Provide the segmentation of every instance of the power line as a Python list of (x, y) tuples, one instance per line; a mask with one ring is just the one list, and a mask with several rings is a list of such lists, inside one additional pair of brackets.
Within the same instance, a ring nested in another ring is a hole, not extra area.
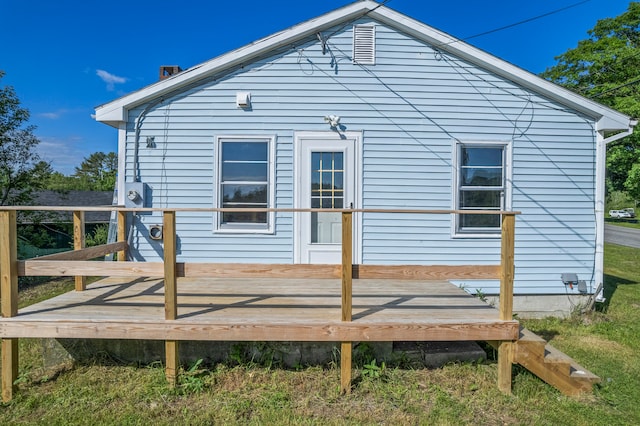
[(592, 0), (583, 0), (583, 1), (569, 5), (565, 7), (554, 10), (537, 16), (523, 20), (518, 22), (494, 29), (490, 30), (484, 32), (460, 39), (461, 41), (465, 41), (470, 39), (475, 38), (493, 33), (517, 26), (555, 14), (578, 6), (587, 3)]
[(640, 82), (640, 78), (637, 78), (625, 83), (606, 90), (597, 94), (590, 96), (591, 99), (597, 98), (603, 95), (617, 90)]

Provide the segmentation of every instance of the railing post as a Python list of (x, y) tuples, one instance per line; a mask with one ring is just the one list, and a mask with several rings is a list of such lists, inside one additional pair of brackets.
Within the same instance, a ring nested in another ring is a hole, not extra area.
[[(4, 318), (16, 316), (18, 311), (18, 283), (17, 260), (17, 242), (16, 211), (0, 211), (0, 284), (1, 314)], [(12, 399), (14, 391), (14, 383), (18, 376), (18, 338), (4, 338), (1, 342), (2, 360), (1, 378), (2, 388), (2, 398), (5, 403)]]
[[(499, 310), (500, 320), (511, 320), (513, 313), (513, 294), (514, 272), (515, 230), (515, 214), (502, 214), (501, 250), (500, 294), (499, 303)], [(498, 388), (505, 393), (511, 393), (513, 350), (514, 343), (510, 341), (500, 341), (498, 348)]]
[[(353, 263), (352, 218), (352, 212), (348, 211), (342, 211), (342, 263), (341, 268), (342, 290), (342, 299), (341, 303), (342, 309), (342, 322), (350, 322), (352, 319), (352, 267)], [(350, 393), (351, 389), (352, 349), (352, 342), (341, 342), (341, 393)]]
[[(126, 241), (126, 220), (127, 214), (123, 211), (117, 211), (117, 241), (119, 242)], [(126, 261), (127, 257), (127, 250), (122, 250), (117, 252), (117, 261)]]
[[(73, 211), (73, 226), (74, 246), (74, 250), (79, 250), (84, 249), (86, 244), (85, 229), (85, 211)], [(86, 288), (86, 276), (75, 276), (75, 291), (84, 291)]]
[[(173, 320), (177, 319), (177, 286), (176, 263), (176, 212), (168, 210), (163, 212), (164, 265), (164, 283), (165, 305), (165, 320)], [(171, 387), (176, 387), (179, 363), (178, 350), (178, 342), (174, 340), (169, 340), (165, 342), (165, 358), (166, 360), (165, 371), (166, 378)]]

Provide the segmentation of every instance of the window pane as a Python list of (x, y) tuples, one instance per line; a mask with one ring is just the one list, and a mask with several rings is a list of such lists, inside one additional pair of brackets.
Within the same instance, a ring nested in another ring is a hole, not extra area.
[(503, 151), (503, 147), (462, 147), (462, 166), (502, 166)]
[(245, 163), (241, 162), (235, 163), (222, 163), (222, 182), (231, 181), (257, 181), (266, 182), (268, 179), (268, 165), (266, 162), (262, 163)]
[(344, 189), (343, 182), (343, 172), (336, 172), (334, 176), (334, 189)]
[(312, 157), (311, 162), (312, 166), (311, 170), (313, 171), (317, 171), (320, 170), (320, 165), (321, 153), (317, 152), (312, 152)]
[(462, 178), (462, 186), (503, 186), (502, 177), (502, 168), (464, 168), (461, 170)]
[(260, 203), (259, 207), (267, 207), (267, 185), (223, 184), (223, 203), (222, 207), (238, 207), (239, 204), (243, 206), (250, 204)]
[(268, 142), (235, 142), (221, 142), (222, 155), (221, 157), (223, 162), (230, 161), (268, 161)]
[(334, 170), (343, 170), (343, 152), (335, 152), (334, 155)]
[(325, 189), (332, 189), (332, 173), (330, 172), (325, 172), (323, 173), (322, 174), (322, 188)]
[[(267, 223), (267, 212), (224, 212), (222, 215), (222, 223), (250, 223), (263, 224)], [(244, 206), (247, 207), (258, 207), (262, 208), (265, 206)]]
[(322, 169), (327, 170), (331, 170), (332, 168), (332, 153), (330, 152), (326, 152), (322, 153)]
[(465, 190), (460, 192), (460, 208), (463, 209), (467, 208), (478, 209), (500, 209), (502, 196), (501, 191), (469, 191)]
[(467, 215), (464, 214), (460, 215), (461, 227), (464, 228), (500, 228), (500, 215)]

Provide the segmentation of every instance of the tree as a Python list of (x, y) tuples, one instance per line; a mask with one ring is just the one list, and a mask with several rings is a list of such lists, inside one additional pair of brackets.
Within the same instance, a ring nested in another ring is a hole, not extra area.
[[(49, 164), (41, 160), (35, 149), (40, 142), (34, 134), (35, 126), (26, 124), (30, 118), (29, 111), (22, 106), (12, 86), (0, 87), (0, 205), (18, 205), (27, 204), (32, 201), (32, 195), (33, 191), (40, 189), (45, 181), (45, 177), (52, 171)], [(0, 79), (4, 76), (4, 72), (0, 70)]]
[[(626, 12), (617, 17), (599, 20), (593, 29), (588, 32), (589, 38), (579, 42), (577, 47), (568, 51), (556, 58), (559, 63), (543, 72), (542, 76), (571, 90), (622, 112), (632, 117), (640, 117), (640, 2), (631, 2)], [(634, 167), (640, 167), (640, 134), (635, 133), (609, 146), (607, 150), (607, 187), (609, 191), (623, 191), (634, 186), (630, 172)]]
[(97, 152), (84, 159), (80, 166), (75, 168), (75, 172), (73, 176), (79, 180), (79, 185), (81, 189), (102, 191), (107, 190), (113, 190), (115, 185), (117, 169), (117, 155), (113, 152), (106, 154), (102, 152)]

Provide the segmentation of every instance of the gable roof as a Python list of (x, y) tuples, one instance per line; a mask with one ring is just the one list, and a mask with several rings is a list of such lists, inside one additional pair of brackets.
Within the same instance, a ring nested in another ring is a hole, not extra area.
[(96, 120), (116, 127), (127, 119), (127, 110), (191, 86), (202, 80), (250, 62), (276, 49), (293, 44), (317, 33), (362, 17), (366, 16), (410, 35), (441, 50), (465, 60), (596, 120), (598, 131), (630, 130), (636, 123), (630, 117), (541, 78), (527, 71), (457, 39), (445, 33), (395, 11), (372, 0), (361, 0), (262, 39), (217, 57), (108, 103), (96, 107)]

